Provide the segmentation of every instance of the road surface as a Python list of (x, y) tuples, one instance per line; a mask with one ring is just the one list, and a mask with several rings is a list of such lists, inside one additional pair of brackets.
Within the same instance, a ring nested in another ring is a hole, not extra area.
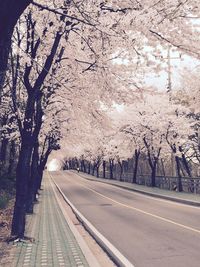
[(104, 236), (136, 267), (196, 267), (200, 266), (200, 208), (176, 203), (147, 196), (110, 185), (87, 180), (72, 172), (64, 171), (50, 173), (66, 196), (74, 205), (95, 227)]

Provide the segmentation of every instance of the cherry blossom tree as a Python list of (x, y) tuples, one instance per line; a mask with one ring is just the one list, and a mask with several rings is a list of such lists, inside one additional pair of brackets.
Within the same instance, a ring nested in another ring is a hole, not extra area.
[[(105, 49), (112, 39), (117, 40), (116, 37), (121, 36), (121, 40), (125, 40), (127, 44), (123, 48), (123, 42), (117, 43), (119, 48), (114, 47), (115, 55), (117, 50), (120, 52), (125, 50), (132, 54), (135, 53), (136, 59), (143, 54), (140, 53), (141, 41), (137, 38), (139, 34), (150, 44), (154, 45), (158, 43), (169, 44), (176, 48), (180, 49), (195, 56), (199, 57), (199, 41), (197, 37), (193, 38), (191, 43), (191, 37), (195, 30), (193, 26), (193, 19), (197, 18), (199, 14), (199, 5), (195, 0), (185, 1), (179, 1), (177, 0), (172, 3), (167, 0), (159, 1), (151, 0), (142, 2), (126, 0), (127, 1), (98, 1), (92, 2), (88, 0), (83, 2), (77, 1), (66, 1), (58, 0), (51, 2), (44, 0), (39, 2), (35, 1), (21, 0), (16, 4), (12, 2), (7, 3), (5, 0), (1, 2), (1, 25), (0, 34), (1, 46), (0, 55), (2, 56), (1, 74), (1, 89), (5, 71), (7, 64), (8, 52), (10, 48), (12, 32), (17, 21), (27, 6), (38, 8), (33, 11), (43, 17), (44, 12), (67, 19), (68, 23), (74, 23), (80, 24), (87, 37), (82, 38), (92, 50), (95, 42), (99, 36), (103, 37), (103, 42), (98, 44), (97, 48), (103, 47), (105, 57), (111, 53)], [(89, 61), (80, 61), (78, 62), (85, 65), (87, 69), (93, 69), (97, 67), (98, 63), (98, 57), (94, 57)], [(81, 36), (80, 28), (77, 28), (77, 33)], [(113, 50), (112, 46), (109, 47)]]
[[(193, 17), (199, 17), (199, 5), (195, 0), (185, 1), (175, 0), (172, 4), (169, 0), (158, 1), (154, 0), (141, 2), (135, 1), (66, 1), (58, 0), (51, 2), (44, 0), (39, 2), (35, 1), (30, 2), (21, 0), (18, 7), (14, 10), (15, 5), (9, 10), (13, 16), (6, 20), (4, 14), (0, 19), (5, 22), (4, 28), (0, 27), (0, 71), (0, 91), (3, 86), (7, 64), (8, 55), (11, 45), (11, 36), (14, 30), (13, 45), (9, 68), (12, 78), (12, 86), (10, 86), (13, 109), (19, 129), (20, 134), (21, 146), (17, 171), (17, 195), (13, 223), (12, 234), (23, 236), (24, 230), (28, 187), (32, 191), (36, 178), (30, 175), (37, 166), (40, 140), (39, 136), (43, 123), (42, 118), (45, 113), (44, 106), (56, 107), (57, 116), (67, 116), (65, 127), (69, 146), (72, 139), (75, 155), (84, 155), (84, 143), (92, 144), (99, 141), (93, 135), (92, 140), (88, 141), (91, 137), (91, 126), (96, 129), (96, 134), (103, 140), (99, 125), (109, 125), (104, 120), (101, 104), (111, 106), (114, 100), (123, 103), (129, 103), (141, 97), (141, 76), (149, 61), (148, 54), (145, 50), (145, 46), (155, 47), (155, 54), (159, 53), (167, 44), (199, 58), (199, 38), (188, 39), (196, 33), (193, 24)], [(147, 104), (135, 123), (142, 128), (142, 138), (149, 159), (149, 163), (152, 170), (152, 185), (154, 185), (156, 166), (163, 148), (166, 125), (162, 124), (154, 125), (158, 119), (162, 122), (160, 109), (157, 109), (157, 105), (146, 110)], [(115, 158), (121, 164), (121, 156), (112, 146), (108, 149), (111, 173), (113, 169)], [(2, 10), (8, 12), (9, 5), (4, 1), (1, 2)], [(96, 162), (103, 158), (94, 150), (95, 154), (91, 153)], [(49, 139), (54, 146), (51, 136), (45, 142), (47, 133), (42, 136), (46, 148)], [(30, 7), (20, 19), (18, 25), (13, 31), (17, 21), (27, 6)], [(83, 130), (85, 136), (78, 133), (74, 134), (74, 130), (79, 131)], [(135, 151), (140, 152), (141, 145), (135, 147)], [(46, 156), (42, 156), (41, 161), (46, 162)], [(57, 91), (54, 100), (50, 97)], [(77, 143), (82, 144), (80, 148), (75, 147)], [(46, 105), (43, 101), (46, 96)], [(57, 140), (55, 135), (53, 139)], [(118, 143), (114, 147), (118, 147)]]
[[(36, 161), (37, 161), (38, 139), (42, 123), (42, 117), (44, 113), (42, 100), (50, 94), (48, 86), (45, 91), (46, 84), (43, 82), (48, 78), (50, 71), (51, 73), (50, 77), (55, 73), (55, 66), (59, 63), (62, 47), (59, 47), (60, 42), (65, 30), (62, 33), (60, 29), (55, 30), (55, 38), (49, 45), (49, 52), (40, 59), (39, 51), (44, 49), (42, 41), (46, 36), (48, 29), (44, 28), (40, 36), (36, 31), (36, 23), (30, 11), (25, 14), (25, 23), (18, 26), (27, 27), (27, 34), (25, 35), (16, 28), (17, 45), (29, 55), (23, 63), (24, 58), (18, 54), (12, 58), (12, 71), (13, 79), (12, 93), (13, 107), (16, 114), (16, 119), (18, 123), (21, 143), (19, 157), (16, 174), (16, 199), (12, 227), (12, 235), (23, 236), (25, 224), (25, 210), (32, 211), (32, 205), (29, 209), (29, 204), (32, 203), (32, 197), (34, 190), (34, 182), (35, 178), (33, 169)], [(21, 117), (19, 117), (19, 102), (20, 102), (18, 90), (19, 90), (21, 81), (24, 91), (24, 107), (21, 111)]]
[(193, 153), (191, 153), (191, 159), (194, 159), (194, 161), (200, 162), (200, 111), (199, 106), (200, 98), (199, 77), (199, 69), (197, 65), (196, 69), (194, 69), (191, 73), (191, 70), (187, 69), (182, 73), (182, 78), (181, 91), (178, 91), (176, 95), (177, 101), (188, 108), (189, 110), (188, 115), (193, 121), (193, 132), (190, 137), (192, 141), (191, 146), (192, 151), (193, 149)]
[(134, 182), (136, 181), (138, 162), (141, 151), (147, 155), (147, 157), (151, 171), (151, 182), (152, 186), (155, 186), (155, 179), (158, 162), (160, 158), (170, 156), (170, 151), (172, 147), (176, 147), (176, 151), (172, 152), (176, 154), (177, 160), (181, 155), (181, 161), (185, 167), (186, 171), (189, 172), (188, 164), (185, 155), (185, 147), (189, 145), (189, 136), (192, 132), (192, 124), (187, 115), (188, 109), (180, 105), (169, 102), (167, 95), (163, 93), (156, 93), (155, 91), (153, 95), (146, 95), (143, 100), (134, 105), (126, 108), (120, 117), (117, 124), (118, 129), (124, 134), (124, 138), (128, 139), (134, 152), (135, 149), (135, 155), (134, 159), (135, 163), (133, 174)]

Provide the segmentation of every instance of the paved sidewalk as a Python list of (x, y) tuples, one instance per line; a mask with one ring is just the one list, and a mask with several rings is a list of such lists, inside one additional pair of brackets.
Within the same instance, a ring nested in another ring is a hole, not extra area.
[(35, 205), (34, 215), (28, 215), (28, 223), (26, 233), (27, 236), (33, 237), (36, 240), (32, 242), (17, 243), (16, 248), (16, 252), (13, 264), (14, 267), (53, 267), (61, 266), (72, 267), (89, 267), (84, 255), (68, 224), (57, 202), (52, 186), (48, 177), (45, 177), (43, 185), (44, 190), (42, 190), (39, 199), (39, 203)]
[[(147, 195), (164, 199), (190, 205), (196, 206), (200, 206), (200, 195), (196, 194), (181, 192), (179, 192), (167, 190), (140, 185), (128, 183), (126, 182), (122, 182), (115, 180), (106, 179), (102, 178), (98, 178), (88, 174), (80, 172), (79, 175), (84, 178), (98, 182), (106, 183), (129, 190)], [(75, 172), (77, 171), (72, 171)]]

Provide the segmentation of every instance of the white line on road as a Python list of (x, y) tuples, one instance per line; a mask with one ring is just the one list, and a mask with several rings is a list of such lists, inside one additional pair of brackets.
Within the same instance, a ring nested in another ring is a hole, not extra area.
[[(194, 232), (200, 234), (200, 230), (196, 229), (186, 225), (178, 223), (169, 219), (153, 214), (140, 209), (134, 207), (129, 205), (127, 205), (105, 195), (80, 183), (76, 182), (75, 183), (96, 194), (108, 200), (112, 201), (112, 202), (121, 206), (129, 209), (134, 210), (141, 213), (155, 218), (169, 223), (183, 228)], [(61, 173), (63, 176), (65, 175)]]
[[(166, 199), (162, 199), (154, 196), (149, 196), (144, 193), (137, 192), (135, 191), (130, 191), (132, 190), (128, 188), (126, 189), (121, 187), (117, 185), (112, 183), (108, 183), (104, 181), (99, 181), (85, 177), (79, 173), (78, 177), (87, 181), (92, 181), (92, 182), (104, 184), (104, 185), (109, 187), (109, 186), (117, 188), (117, 189), (127, 193), (130, 194), (134, 195), (141, 196), (142, 193), (142, 197), (145, 198), (153, 200), (157, 202), (162, 202), (167, 203), (171, 205), (173, 205), (185, 207), (192, 209), (196, 209), (200, 210), (200, 206), (194, 206), (183, 203), (177, 202), (170, 200)], [(178, 200), (180, 200), (179, 198)]]
[(122, 253), (105, 238), (89, 221), (81, 214), (71, 202), (65, 195), (60, 188), (56, 183), (51, 175), (50, 175), (61, 194), (65, 200), (70, 206), (74, 212), (78, 217), (83, 224), (90, 233), (96, 240), (108, 253), (115, 261), (119, 266), (124, 267), (135, 267)]

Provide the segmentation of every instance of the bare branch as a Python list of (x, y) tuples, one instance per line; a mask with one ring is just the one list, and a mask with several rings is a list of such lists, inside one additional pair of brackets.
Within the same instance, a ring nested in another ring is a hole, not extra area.
[(76, 20), (77, 21), (91, 26), (95, 26), (95, 24), (88, 22), (84, 20), (80, 19), (76, 17), (67, 15), (65, 12), (61, 12), (57, 10), (50, 8), (47, 6), (42, 5), (34, 1), (32, 1), (32, 4), (36, 6), (40, 9), (42, 10), (46, 10), (55, 14), (60, 15), (66, 18), (68, 18), (72, 20)]

